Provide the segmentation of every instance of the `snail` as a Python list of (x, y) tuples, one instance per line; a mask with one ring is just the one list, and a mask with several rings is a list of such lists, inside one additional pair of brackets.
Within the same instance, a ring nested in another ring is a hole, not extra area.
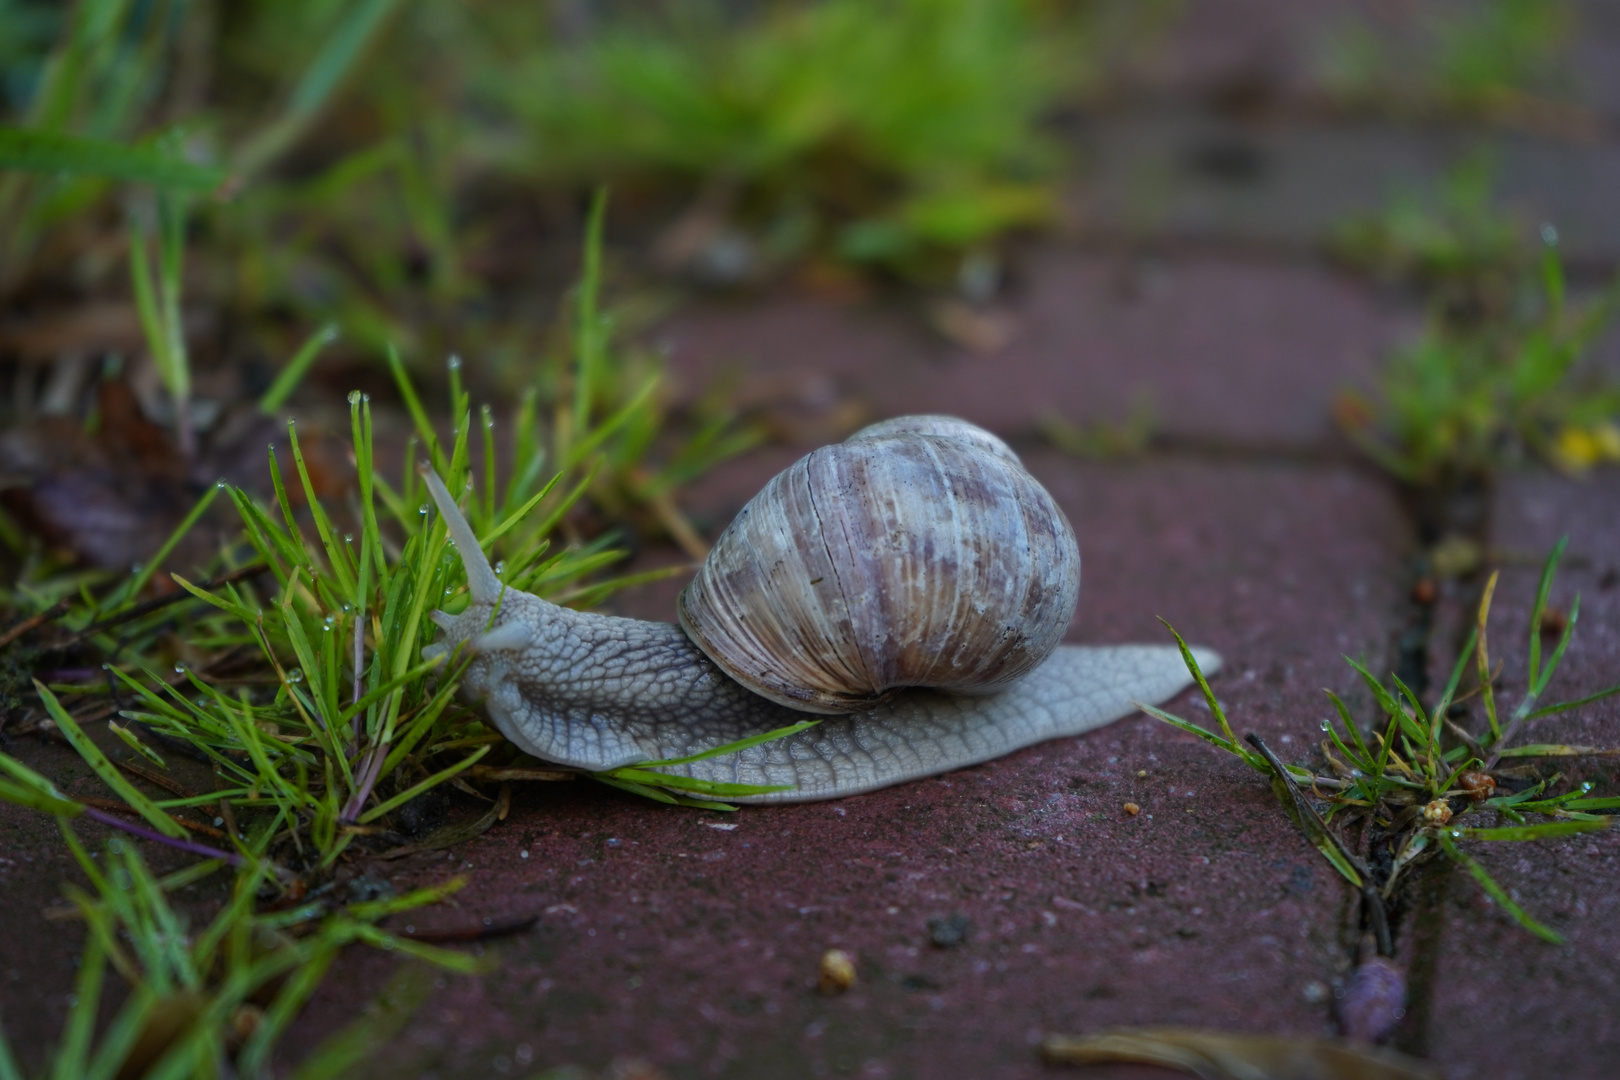
[[(430, 660), (463, 645), (472, 655), (461, 685), (511, 743), (544, 760), (592, 771), (686, 756), (808, 719), (822, 722), (783, 738), (671, 769), (699, 779), (791, 788), (737, 801), (786, 802), (842, 797), (979, 763), (1046, 739), (1082, 733), (1174, 695), (1192, 681), (1175, 646), (1059, 646), (1078, 601), (1080, 558), (1073, 531), (1055, 502), (1001, 439), (954, 417), (921, 416), (885, 421), (804, 457), (768, 483), (724, 532), (678, 603), (680, 626), (574, 611), (502, 585), (449, 491), (430, 469), (423, 476), (466, 568), (471, 602), (460, 615), (431, 614), (444, 634), (423, 652)], [(1193, 653), (1206, 673), (1219, 667), (1217, 655), (1197, 648)]]

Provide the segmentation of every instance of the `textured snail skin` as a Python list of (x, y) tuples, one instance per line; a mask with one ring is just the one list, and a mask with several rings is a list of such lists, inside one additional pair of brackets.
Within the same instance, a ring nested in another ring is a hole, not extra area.
[[(795, 802), (843, 797), (989, 760), (1034, 743), (1090, 730), (1136, 711), (1136, 702), (1162, 702), (1188, 685), (1190, 678), (1176, 648), (1158, 646), (1062, 646), (1013, 687), (991, 695), (962, 696), (924, 690), (906, 690), (868, 711), (833, 717), (812, 717), (754, 694), (724, 675), (675, 625), (576, 612), (500, 584), (438, 477), (424, 475), (466, 564), (473, 601), (460, 616), (434, 615), (445, 636), (423, 653), (431, 658), (463, 645), (474, 655), (461, 683), (466, 697), (482, 700), (492, 722), (513, 744), (544, 760), (593, 771), (684, 756), (808, 719), (821, 719), (814, 728), (737, 753), (667, 770), (696, 778), (749, 784), (792, 785), (792, 790), (730, 801)], [(1217, 669), (1221, 660), (1208, 650), (1193, 650), (1206, 674)]]

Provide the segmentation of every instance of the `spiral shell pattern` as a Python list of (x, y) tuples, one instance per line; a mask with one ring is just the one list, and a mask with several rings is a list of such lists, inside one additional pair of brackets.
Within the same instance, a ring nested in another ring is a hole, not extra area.
[(1078, 603), (1080, 557), (1073, 530), (1055, 502), (1005, 443), (985, 431), (955, 418), (924, 416), (887, 421), (859, 432), (844, 443), (816, 450), (774, 478), (731, 523), (679, 601), (680, 624), (708, 657), (739, 683), (775, 702), (811, 713), (848, 713), (867, 708), (903, 687), (928, 687), (956, 693), (990, 693), (1002, 688), (1044, 660), (1058, 644)]

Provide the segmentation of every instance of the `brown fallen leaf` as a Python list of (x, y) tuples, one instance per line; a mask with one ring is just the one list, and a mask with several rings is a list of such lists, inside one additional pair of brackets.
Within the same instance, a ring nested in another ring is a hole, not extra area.
[(930, 321), (934, 329), (948, 340), (977, 354), (986, 355), (1000, 352), (1017, 336), (1021, 328), (1019, 320), (1009, 312), (979, 309), (963, 301), (953, 299), (940, 302), (929, 311)]
[(1049, 1063), (1082, 1065), (1112, 1063), (1148, 1064), (1177, 1069), (1212, 1080), (1439, 1080), (1439, 1073), (1422, 1061), (1385, 1049), (1329, 1038), (1238, 1034), (1171, 1027), (1112, 1028), (1091, 1036), (1048, 1036), (1042, 1045), (1042, 1055)]

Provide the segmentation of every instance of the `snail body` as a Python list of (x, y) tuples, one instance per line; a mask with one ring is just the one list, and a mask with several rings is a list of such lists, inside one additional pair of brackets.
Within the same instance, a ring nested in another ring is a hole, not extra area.
[[(798, 801), (842, 797), (988, 760), (1036, 742), (1089, 730), (1177, 693), (1191, 681), (1176, 648), (1159, 646), (1058, 646), (1078, 600), (1080, 560), (1073, 533), (1057, 505), (1002, 441), (973, 426), (949, 417), (909, 417), (869, 427), (838, 446), (819, 449), (778, 476), (737, 516), (680, 600), (680, 626), (573, 611), (501, 585), (450, 494), (431, 472), (425, 478), (466, 567), (472, 603), (458, 616), (433, 613), (444, 636), (424, 652), (431, 658), (464, 643), (473, 655), (461, 685), (509, 740), (542, 759), (594, 771), (683, 756), (816, 717), (823, 722), (788, 737), (673, 769), (701, 779), (792, 788), (742, 801)], [(1220, 664), (1213, 653), (1194, 651), (1206, 673)]]

